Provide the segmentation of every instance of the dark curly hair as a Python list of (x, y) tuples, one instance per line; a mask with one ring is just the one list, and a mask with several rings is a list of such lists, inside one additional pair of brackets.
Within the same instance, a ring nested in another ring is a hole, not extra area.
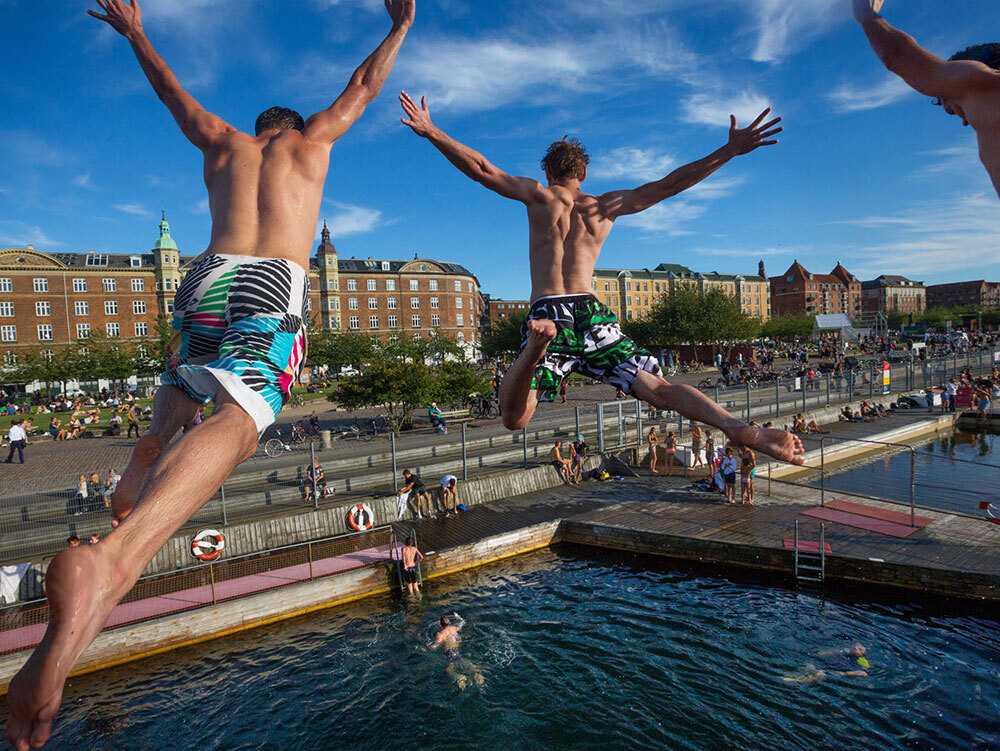
[[(955, 54), (949, 58), (949, 61), (975, 61), (980, 62), (995, 70), (1000, 71), (1000, 43), (988, 43), (971, 46)], [(939, 105), (942, 103), (940, 99), (935, 99), (932, 104)]]
[(303, 132), (305, 123), (301, 115), (297, 112), (288, 108), (275, 106), (270, 108), (259, 115), (255, 124), (255, 133), (259, 135), (263, 131), (274, 129), (285, 130), (295, 129)]
[(551, 144), (541, 162), (541, 168), (555, 180), (574, 179), (582, 180), (585, 176), (590, 159), (586, 149), (578, 139), (564, 136), (562, 140)]

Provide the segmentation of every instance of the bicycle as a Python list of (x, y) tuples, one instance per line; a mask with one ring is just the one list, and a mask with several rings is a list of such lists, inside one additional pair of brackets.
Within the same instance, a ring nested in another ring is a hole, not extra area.
[(273, 437), (267, 440), (264, 445), (264, 451), (267, 456), (271, 458), (275, 458), (286, 451), (292, 451), (292, 446), (283, 439), (280, 429), (275, 428), (276, 437)]
[(300, 393), (296, 393), (291, 396), (290, 401), (293, 407), (300, 407), (305, 405), (305, 399)]
[(491, 419), (499, 417), (499, 409), (497, 401), (495, 397), (480, 397), (474, 404), (472, 408), (474, 416), (478, 419)]

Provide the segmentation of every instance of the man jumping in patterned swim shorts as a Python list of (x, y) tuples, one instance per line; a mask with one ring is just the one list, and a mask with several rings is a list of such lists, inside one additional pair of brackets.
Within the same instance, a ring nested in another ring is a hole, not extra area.
[[(234, 467), (255, 452), (259, 433), (276, 419), (305, 358), (304, 318), (307, 303), (309, 262), (332, 145), (344, 134), (379, 94), (414, 18), (414, 0), (385, 0), (393, 29), (356, 71), (341, 96), (328, 108), (305, 120), (291, 109), (271, 108), (258, 118), (254, 135), (243, 133), (204, 109), (185, 91), (143, 32), (140, 8), (134, 0), (96, 0), (103, 13), (89, 11), (127, 39), (149, 81), (186, 136), (204, 154), (204, 173), (213, 223), (209, 247), (191, 267), (175, 298), (172, 358), (157, 395), (150, 433), (141, 437), (111, 501), (117, 527), (97, 544), (68, 549), (52, 560), (45, 579), (51, 615), (42, 642), (10, 684), (8, 737), (18, 751), (40, 747), (48, 740), (67, 674), (162, 545), (215, 493)], [(215, 402), (212, 416), (168, 446), (172, 437), (208, 401)]]
[(732, 116), (728, 143), (705, 158), (682, 167), (658, 181), (633, 189), (591, 196), (580, 189), (589, 160), (579, 141), (564, 139), (551, 145), (541, 164), (549, 184), (545, 187), (535, 179), (508, 175), (489, 162), (484, 156), (449, 137), (432, 123), (425, 99), (419, 107), (405, 91), (399, 97), (406, 116), (402, 121), (418, 135), (427, 138), (444, 156), (467, 176), (504, 197), (526, 204), (530, 232), (529, 251), (532, 287), (532, 307), (524, 328), (521, 353), (504, 377), (499, 393), (504, 425), (511, 430), (526, 427), (536, 409), (539, 393), (553, 390), (573, 370), (633, 394), (657, 408), (676, 411), (690, 419), (721, 428), (734, 443), (750, 446), (784, 461), (803, 464), (801, 439), (785, 431), (760, 429), (735, 418), (697, 389), (664, 381), (656, 359), (622, 333), (615, 315), (591, 293), (591, 278), (601, 249), (617, 217), (640, 212), (697, 184), (735, 157), (777, 142), (768, 139), (781, 131), (779, 118), (763, 123), (770, 110), (765, 110), (748, 128), (740, 129)]

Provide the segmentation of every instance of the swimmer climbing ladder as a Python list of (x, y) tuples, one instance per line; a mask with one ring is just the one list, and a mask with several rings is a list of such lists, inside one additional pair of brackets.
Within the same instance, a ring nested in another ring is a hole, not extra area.
[(794, 538), (794, 568), (796, 581), (823, 584), (825, 577), (825, 525), (821, 523), (819, 543), (816, 551), (803, 549), (800, 543), (799, 528), (799, 521), (796, 519)]

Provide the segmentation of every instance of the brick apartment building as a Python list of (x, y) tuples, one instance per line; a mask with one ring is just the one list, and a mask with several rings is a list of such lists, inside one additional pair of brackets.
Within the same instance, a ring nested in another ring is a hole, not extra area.
[(896, 275), (882, 275), (873, 280), (862, 282), (862, 314), (867, 320), (879, 313), (887, 315), (891, 313), (914, 314), (923, 313), (926, 309), (926, 289), (922, 282), (913, 281), (905, 277)]
[(772, 314), (776, 316), (792, 313), (819, 314), (847, 314), (852, 321), (862, 318), (862, 286), (860, 281), (839, 262), (830, 274), (811, 274), (796, 260), (783, 275), (770, 278)]
[(926, 308), (969, 306), (975, 306), (982, 309), (995, 309), (1000, 308), (1000, 282), (989, 282), (982, 280), (932, 285), (926, 287)]
[(486, 319), (485, 324), (488, 330), (497, 324), (510, 317), (512, 313), (519, 311), (525, 311), (530, 309), (530, 301), (526, 300), (508, 300), (500, 298), (494, 298), (488, 295), (483, 295), (486, 314)]
[[(21, 347), (54, 346), (89, 337), (96, 330), (110, 337), (141, 338), (154, 335), (157, 315), (173, 313), (173, 297), (195, 255), (181, 255), (164, 217), (154, 248), (148, 253), (123, 254), (85, 253), (43, 253), (32, 247), (0, 249), (0, 346), (6, 355)], [(425, 338), (438, 328), (474, 350), (478, 346), (483, 305), (477, 278), (461, 265), (414, 257), (413, 261), (340, 259), (325, 226), (316, 255), (310, 260), (310, 309), (320, 326), (330, 329), (388, 335), (399, 333)]]
[(717, 289), (740, 299), (742, 313), (768, 320), (771, 315), (771, 295), (767, 278), (761, 274), (721, 274), (715, 271), (706, 273), (693, 271), (686, 266), (663, 263), (652, 269), (595, 269), (592, 279), (592, 293), (615, 312), (620, 320), (633, 320), (649, 315), (656, 303), (657, 298), (682, 285), (690, 286), (704, 292)]

